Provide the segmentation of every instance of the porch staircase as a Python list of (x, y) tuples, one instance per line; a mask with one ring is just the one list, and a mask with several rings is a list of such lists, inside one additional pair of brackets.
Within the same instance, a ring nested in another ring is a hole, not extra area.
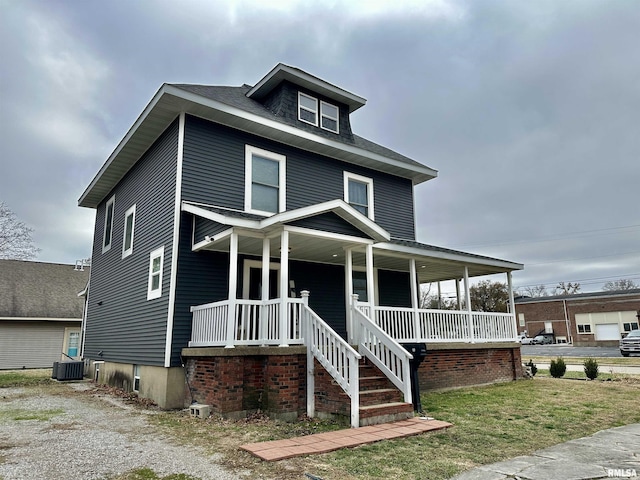
[[(414, 414), (413, 404), (404, 402), (402, 394), (382, 372), (364, 356), (359, 363), (359, 398), (360, 402), (359, 413), (359, 426), (365, 426), (412, 418)], [(345, 403), (349, 404), (347, 393), (343, 393)]]

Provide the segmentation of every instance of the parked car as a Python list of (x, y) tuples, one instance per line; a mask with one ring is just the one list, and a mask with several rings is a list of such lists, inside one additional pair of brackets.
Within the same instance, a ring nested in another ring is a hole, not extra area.
[(640, 353), (640, 330), (636, 329), (631, 331), (628, 335), (619, 342), (620, 351), (622, 356), (628, 357), (632, 353)]
[(529, 337), (521, 337), (520, 340), (521, 344), (526, 345), (532, 344), (533, 340), (533, 338)]
[(532, 339), (531, 342), (532, 345), (539, 345), (552, 344), (553, 342), (552, 338), (548, 336), (542, 335), (538, 335)]

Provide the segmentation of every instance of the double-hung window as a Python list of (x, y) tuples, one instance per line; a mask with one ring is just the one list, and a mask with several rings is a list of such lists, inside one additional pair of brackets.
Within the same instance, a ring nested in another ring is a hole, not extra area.
[(271, 152), (247, 145), (246, 149), (245, 168), (245, 210), (260, 214), (272, 214), (286, 211), (286, 191), (285, 187), (286, 177), (286, 157), (282, 155)]
[(344, 172), (344, 200), (361, 213), (373, 220), (374, 218), (374, 211), (373, 180), (370, 178), (354, 174), (348, 172)]
[(162, 280), (163, 270), (164, 246), (155, 250), (150, 253), (149, 270), (148, 285), (147, 300), (149, 300), (161, 297), (162, 293)]
[(135, 214), (136, 206), (135, 204), (125, 213), (124, 228), (123, 242), (122, 253), (122, 259), (132, 254), (133, 250), (134, 229), (135, 223)]
[(327, 103), (321, 100), (321, 119), (320, 124), (321, 128), (330, 131), (334, 133), (339, 133), (339, 109), (335, 106)]
[(298, 118), (302, 121), (313, 125), (318, 127), (318, 100), (315, 98), (301, 92), (298, 92)]
[(102, 252), (104, 253), (110, 249), (112, 244), (113, 230), (113, 222), (115, 202), (115, 194), (107, 201), (105, 209), (103, 236)]

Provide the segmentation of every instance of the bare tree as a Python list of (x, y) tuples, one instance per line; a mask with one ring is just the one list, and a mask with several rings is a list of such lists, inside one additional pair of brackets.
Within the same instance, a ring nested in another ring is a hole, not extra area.
[(34, 244), (31, 236), (33, 232), (32, 228), (28, 227), (25, 223), (18, 220), (14, 212), (7, 207), (4, 202), (0, 202), (0, 259), (9, 259), (28, 260), (36, 257), (39, 250)]
[(618, 279), (620, 280), (611, 281), (604, 283), (603, 290), (607, 291), (624, 290), (628, 290), (640, 288), (640, 286), (630, 279)]
[(559, 284), (555, 288), (555, 295), (570, 295), (574, 294), (579, 293), (580, 289), (580, 284), (578, 283), (567, 282), (567, 283), (563, 282), (559, 282)]
[(523, 289), (524, 294), (530, 297), (544, 297), (549, 295), (544, 285), (541, 285), (537, 286), (529, 286)]
[(506, 283), (497, 282), (493, 282), (489, 280), (484, 280), (470, 287), (471, 306), (473, 310), (484, 312), (507, 312), (507, 308), (509, 297), (508, 289)]

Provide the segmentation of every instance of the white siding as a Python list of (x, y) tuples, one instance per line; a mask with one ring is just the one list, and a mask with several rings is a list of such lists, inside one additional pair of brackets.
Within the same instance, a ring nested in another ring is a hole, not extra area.
[(64, 337), (65, 327), (79, 327), (81, 322), (49, 322), (27, 321), (18, 322), (8, 321), (0, 321), (0, 369), (45, 368), (52, 367), (54, 361), (60, 361)]

